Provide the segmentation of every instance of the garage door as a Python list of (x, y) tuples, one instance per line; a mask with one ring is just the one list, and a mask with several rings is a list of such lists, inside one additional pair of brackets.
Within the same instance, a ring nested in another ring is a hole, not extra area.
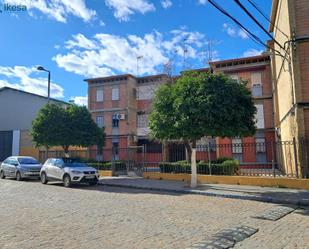
[(2, 162), (7, 157), (12, 155), (12, 145), (13, 135), (13, 131), (0, 131), (0, 162)]

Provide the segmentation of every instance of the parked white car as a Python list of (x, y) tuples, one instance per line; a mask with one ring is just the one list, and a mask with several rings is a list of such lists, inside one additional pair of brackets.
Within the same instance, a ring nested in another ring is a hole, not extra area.
[(21, 181), (22, 179), (29, 178), (34, 178), (38, 179), (40, 176), (40, 171), (42, 166), (36, 159), (32, 157), (20, 156), (12, 156), (10, 157), (9, 157), (3, 161), (0, 167), (0, 178), (3, 179), (7, 177), (11, 177), (16, 179), (17, 181)]
[(70, 187), (74, 183), (87, 183), (90, 185), (96, 185), (98, 181), (99, 177), (99, 173), (94, 167), (90, 167), (86, 164), (81, 162), (77, 159), (71, 158), (49, 158), (44, 164), (42, 168), (40, 174), (42, 184), (46, 184), (50, 181), (62, 181), (65, 187)]

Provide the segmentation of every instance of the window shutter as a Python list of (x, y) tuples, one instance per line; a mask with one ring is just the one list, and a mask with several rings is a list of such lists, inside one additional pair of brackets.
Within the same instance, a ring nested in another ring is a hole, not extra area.
[(112, 91), (112, 100), (119, 100), (119, 88), (113, 88)]
[(262, 85), (262, 81), (261, 79), (262, 77), (260, 72), (256, 73), (252, 73), (251, 76), (251, 80), (252, 86), (257, 85)]
[(103, 89), (97, 89), (96, 94), (96, 101), (98, 102), (102, 102), (104, 99), (103, 95), (104, 95)]
[(257, 122), (256, 125), (258, 129), (263, 129), (265, 128), (264, 121), (264, 109), (262, 104), (257, 104), (259, 105), (255, 105), (257, 109), (256, 118)]

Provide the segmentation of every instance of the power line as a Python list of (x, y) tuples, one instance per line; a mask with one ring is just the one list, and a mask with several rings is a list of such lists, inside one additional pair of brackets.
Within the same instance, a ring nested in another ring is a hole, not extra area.
[(273, 26), (282, 34), (287, 38), (289, 38), (289, 36), (285, 33), (276, 25), (274, 25), (276, 24), (272, 22), (268, 17), (261, 9), (253, 0), (246, 0), (264, 17), (272, 26)]
[(245, 27), (235, 18), (232, 16), (219, 5), (213, 0), (208, 0), (209, 3), (218, 10), (225, 15), (235, 22), (237, 25), (247, 32), (247, 33), (252, 40), (260, 45), (261, 45), (269, 49), (273, 50), (280, 56), (284, 58), (286, 58), (280, 52), (270, 47), (261, 40), (261, 39), (251, 32)]
[(265, 32), (273, 41), (274, 39), (274, 41), (281, 49), (285, 50), (283, 46), (275, 39), (274, 38), (263, 26), (248, 10), (240, 1), (241, 0), (234, 0), (234, 1), (250, 18)]

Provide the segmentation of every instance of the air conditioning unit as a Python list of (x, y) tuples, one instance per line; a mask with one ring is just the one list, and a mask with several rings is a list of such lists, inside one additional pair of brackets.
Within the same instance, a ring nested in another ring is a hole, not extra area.
[(114, 114), (112, 117), (113, 120), (124, 120), (125, 118), (125, 114)]

